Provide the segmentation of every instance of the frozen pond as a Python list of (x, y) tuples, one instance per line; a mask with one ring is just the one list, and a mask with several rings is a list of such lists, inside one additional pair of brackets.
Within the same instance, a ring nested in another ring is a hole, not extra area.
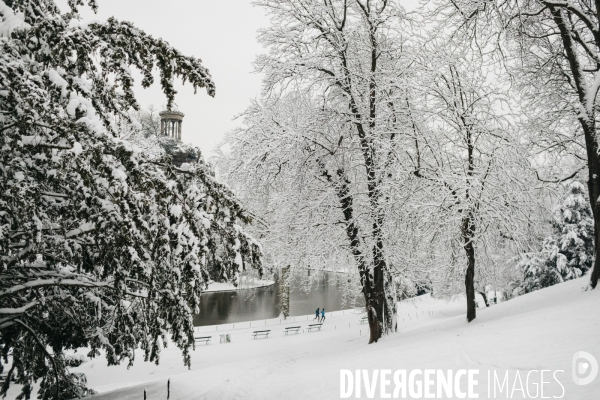
[[(224, 292), (211, 292), (202, 294), (199, 314), (194, 317), (194, 326), (201, 326), (275, 318), (281, 314), (278, 278), (272, 286), (258, 288)], [(290, 316), (306, 315), (314, 313), (317, 307), (325, 308), (326, 312), (344, 309), (364, 304), (361, 294), (355, 301), (344, 295), (344, 287), (348, 281), (348, 275), (340, 273), (311, 271), (312, 275), (307, 282), (308, 270), (296, 273), (293, 277), (290, 292)]]

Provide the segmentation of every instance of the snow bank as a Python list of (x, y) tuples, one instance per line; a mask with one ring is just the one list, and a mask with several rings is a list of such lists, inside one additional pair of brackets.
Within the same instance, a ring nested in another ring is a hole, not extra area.
[(236, 288), (232, 283), (226, 283), (214, 282), (209, 284), (208, 288), (205, 292), (233, 291), (237, 290), (258, 288), (273, 285), (275, 282), (271, 280), (257, 280), (253, 281), (245, 281)]

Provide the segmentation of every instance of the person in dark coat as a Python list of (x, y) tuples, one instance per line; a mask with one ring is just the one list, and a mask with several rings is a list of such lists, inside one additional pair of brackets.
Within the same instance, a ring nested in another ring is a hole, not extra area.
[(318, 307), (316, 310), (315, 317), (313, 320), (314, 322), (314, 319), (320, 320), (319, 319), (319, 313), (320, 309)]

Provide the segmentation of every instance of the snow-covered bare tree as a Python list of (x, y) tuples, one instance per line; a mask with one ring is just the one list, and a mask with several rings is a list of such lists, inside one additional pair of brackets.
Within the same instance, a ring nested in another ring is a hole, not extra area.
[[(255, 229), (265, 247), (266, 259), (270, 264), (300, 266), (349, 272), (351, 276), (362, 270), (363, 274), (371, 274), (372, 259), (370, 253), (373, 241), (369, 234), (370, 224), (369, 206), (360, 146), (351, 135), (352, 126), (346, 119), (327, 107), (323, 109), (322, 100), (315, 100), (306, 95), (290, 93), (272, 102), (256, 103), (247, 110), (244, 116), (245, 127), (230, 134), (227, 140), (229, 151), (223, 154), (217, 162), (218, 171), (241, 197), (253, 213), (257, 214), (263, 223), (256, 224)], [(347, 268), (352, 265), (356, 266), (353, 272)]]
[[(269, 50), (269, 54), (258, 58), (256, 67), (265, 74), (264, 82), (265, 93), (273, 99), (292, 90), (299, 92), (323, 111), (316, 119), (321, 122), (330, 117), (334, 119), (318, 132), (320, 138), (306, 137), (303, 146), (319, 171), (320, 178), (326, 181), (335, 194), (347, 245), (358, 267), (367, 308), (370, 330), (370, 342), (375, 342), (394, 325), (394, 304), (382, 230), (385, 218), (382, 205), (384, 195), (380, 189), (386, 152), (383, 144), (393, 137), (382, 122), (387, 120), (386, 101), (390, 73), (401, 74), (403, 70), (402, 61), (397, 57), (402, 43), (394, 37), (392, 20), (399, 21), (399, 11), (393, 3), (385, 0), (338, 0), (334, 1), (300, 0), (262, 0), (255, 3), (265, 8), (272, 21), (271, 26), (260, 32), (259, 39)], [(336, 149), (346, 146), (359, 151), (343, 158), (345, 163), (338, 163)], [(358, 193), (365, 194), (363, 209), (359, 209)], [(362, 227), (357, 221), (357, 213), (368, 220)], [(283, 126), (280, 131), (290, 128)]]
[[(475, 291), (485, 293), (485, 287), (493, 282), (498, 256), (509, 254), (527, 238), (527, 226), (534, 221), (534, 211), (539, 194), (531, 183), (535, 181), (535, 176), (529, 164), (528, 150), (512, 117), (507, 93), (496, 78), (493, 68), (479, 51), (473, 51), (464, 41), (441, 36), (436, 32), (421, 47), (416, 79), (421, 88), (421, 97), (413, 95), (412, 104), (407, 109), (411, 117), (413, 141), (409, 149), (411, 170), (415, 180), (412, 190), (415, 194), (405, 201), (396, 201), (391, 204), (410, 204), (404, 211), (415, 214), (403, 228), (403, 232), (414, 230), (408, 235), (398, 234), (399, 240), (413, 239), (427, 259), (436, 254), (437, 264), (446, 268), (428, 267), (438, 273), (420, 271), (421, 276), (428, 276), (438, 295), (455, 295), (459, 290), (467, 296), (467, 321), (472, 321), (476, 316)], [(399, 169), (406, 170), (406, 166), (399, 165)], [(429, 252), (421, 247), (429, 245)]]
[[(189, 350), (193, 345), (193, 313), (197, 311), (200, 295), (210, 279), (237, 281), (241, 269), (260, 266), (260, 247), (241, 227), (249, 218), (229, 189), (217, 182), (203, 161), (174, 168), (168, 155), (147, 155), (118, 137), (123, 121), (137, 124), (130, 116), (131, 109), (137, 109), (130, 66), (139, 69), (144, 77), (142, 84), (148, 87), (153, 81), (152, 69), (157, 67), (168, 106), (174, 98), (173, 80), (178, 77), (214, 95), (214, 83), (198, 58), (184, 56), (165, 42), (152, 37), (131, 25), (112, 18), (103, 23), (80, 24), (78, 9), (83, 1), (69, 1), (70, 11), (62, 13), (52, 0), (0, 0), (0, 255), (0, 349), (3, 369), (6, 362), (10, 367), (0, 392), (4, 394), (13, 382), (22, 385), (21, 398), (29, 398), (35, 381), (41, 379), (39, 398), (68, 399), (87, 395), (85, 379), (69, 372), (66, 351), (87, 347), (92, 358), (103, 351), (109, 364), (134, 361), (134, 349), (143, 348), (145, 360), (158, 362), (161, 349), (169, 340), (182, 349), (185, 363), (190, 364)], [(92, 0), (87, 2), (94, 10), (97, 4)]]
[(140, 123), (141, 127), (141, 133), (146, 137), (153, 136), (157, 136), (161, 135), (161, 126), (159, 112), (152, 105), (147, 109), (143, 109), (136, 112), (134, 114), (135, 119)]
[[(595, 249), (600, 243), (600, 145), (598, 141), (598, 103), (597, 96), (600, 85), (600, 7), (596, 2), (580, 0), (571, 1), (539, 0), (488, 2), (468, 0), (459, 0), (446, 3), (444, 15), (455, 20), (462, 30), (478, 42), (496, 43), (499, 51), (508, 65), (516, 66), (519, 70), (514, 76), (523, 82), (525, 95), (532, 99), (531, 103), (547, 117), (558, 121), (560, 117), (569, 114), (562, 122), (576, 119), (580, 129), (577, 133), (556, 141), (555, 146), (561, 147), (566, 140), (576, 141), (578, 145), (584, 148), (584, 159), (580, 164), (584, 169), (587, 164), (589, 199), (594, 217), (595, 237)], [(600, 275), (600, 259), (596, 258), (591, 274), (590, 287), (595, 289)], [(562, 179), (575, 177), (577, 170)]]

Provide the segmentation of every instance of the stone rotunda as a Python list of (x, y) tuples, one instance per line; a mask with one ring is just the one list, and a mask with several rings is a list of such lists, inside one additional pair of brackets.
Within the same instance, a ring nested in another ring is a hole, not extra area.
[(161, 134), (165, 136), (169, 136), (181, 141), (182, 125), (182, 120), (184, 116), (184, 113), (177, 111), (169, 111), (160, 111), (159, 115), (161, 118)]
[(184, 163), (192, 164), (198, 162), (200, 158), (200, 153), (192, 146), (182, 142), (182, 120), (185, 114), (179, 111), (167, 110), (159, 113), (161, 120), (161, 137), (159, 141), (166, 153), (172, 157), (172, 162), (175, 166), (180, 167)]

